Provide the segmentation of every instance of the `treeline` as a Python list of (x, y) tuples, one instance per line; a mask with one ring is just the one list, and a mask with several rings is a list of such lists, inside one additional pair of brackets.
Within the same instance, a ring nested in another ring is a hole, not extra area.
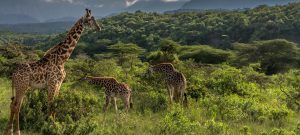
[(163, 38), (168, 38), (184, 45), (190, 45), (205, 44), (224, 49), (228, 49), (232, 47), (231, 43), (238, 42), (246, 43), (251, 41), (275, 39), (278, 38), (283, 38), (294, 42), (299, 43), (300, 29), (300, 3), (294, 3), (284, 6), (275, 6), (271, 7), (265, 6), (260, 6), (253, 9), (242, 11), (232, 11), (222, 12), (218, 11), (196, 12), (191, 12), (171, 14), (146, 13), (142, 12), (128, 13), (123, 13), (116, 16), (105, 18), (99, 21), (103, 24), (103, 31), (84, 37), (84, 41), (94, 44), (102, 40), (109, 40), (113, 42), (121, 41), (127, 43), (134, 43), (144, 48), (151, 49)]

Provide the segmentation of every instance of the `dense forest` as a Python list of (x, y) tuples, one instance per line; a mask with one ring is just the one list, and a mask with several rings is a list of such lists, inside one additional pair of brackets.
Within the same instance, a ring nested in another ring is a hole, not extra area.
[[(22, 106), (20, 121), (23, 134), (72, 135), (77, 134), (190, 134), (217, 135), (235, 134), (250, 135), (300, 135), (300, 129), (300, 39), (300, 3), (295, 3), (283, 6), (261, 6), (251, 9), (228, 11), (222, 11), (184, 12), (168, 14), (148, 13), (138, 11), (134, 13), (123, 13), (98, 20), (103, 28), (99, 33), (89, 29), (85, 31), (71, 57), (65, 65), (67, 76), (60, 91), (60, 95), (55, 99), (56, 120), (47, 120), (47, 90), (37, 90), (28, 92)], [(0, 45), (0, 134), (4, 134), (8, 123), (11, 92), (11, 73), (18, 63), (30, 62), (40, 59), (49, 48), (63, 40), (67, 33), (53, 34), (20, 34), (8, 32), (1, 32)], [(79, 81), (86, 73), (93, 76), (109, 76), (127, 84), (132, 88), (133, 107), (126, 114), (122, 103), (118, 101), (120, 113), (116, 114), (112, 106), (108, 112), (103, 113), (101, 109), (104, 103), (104, 92), (102, 88)], [(187, 82), (187, 92), (189, 108), (185, 108), (177, 104), (169, 104), (166, 87), (160, 75), (148, 73), (149, 66), (162, 62), (169, 62), (174, 64), (175, 68), (186, 76)]]

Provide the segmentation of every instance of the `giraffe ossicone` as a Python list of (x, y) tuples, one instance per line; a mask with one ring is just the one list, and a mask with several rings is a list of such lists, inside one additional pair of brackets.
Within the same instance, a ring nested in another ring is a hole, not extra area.
[(58, 95), (62, 83), (66, 75), (64, 68), (64, 63), (68, 60), (77, 44), (83, 31), (86, 26), (94, 26), (97, 30), (101, 30), (95, 19), (92, 15), (90, 9), (86, 9), (85, 15), (78, 20), (72, 28), (68, 32), (65, 39), (55, 46), (49, 49), (41, 59), (35, 62), (31, 63), (19, 64), (12, 74), (12, 92), (13, 96), (10, 106), (11, 110), (10, 117), (7, 130), (8, 134), (13, 134), (13, 120), (16, 119), (16, 134), (20, 135), (19, 116), (22, 102), (24, 97), (26, 93), (29, 89), (40, 88), (48, 88), (48, 95), (47, 99), (48, 103), (48, 109), (49, 115), (54, 117), (54, 113), (51, 107), (54, 97)]

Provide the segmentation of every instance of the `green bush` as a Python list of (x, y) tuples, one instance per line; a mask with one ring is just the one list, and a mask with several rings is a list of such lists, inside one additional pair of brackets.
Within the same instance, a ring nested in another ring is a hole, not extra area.
[(24, 100), (22, 108), (20, 114), (20, 118), (21, 128), (29, 130), (39, 131), (43, 128), (47, 133), (50, 129), (52, 133), (51, 127), (45, 130), (45, 125), (53, 125), (53, 133), (57, 132), (58, 133), (63, 132), (67, 132), (59, 128), (63, 128), (70, 129), (65, 126), (69, 126), (68, 122), (78, 124), (77, 121), (80, 121), (82, 117), (87, 117), (94, 113), (100, 105), (98, 99), (93, 96), (84, 94), (79, 91), (66, 90), (68, 91), (62, 91), (59, 96), (55, 98), (53, 105), (50, 107), (55, 111), (56, 115), (56, 120), (55, 118), (56, 123), (52, 124), (51, 120), (45, 123), (45, 121), (49, 120), (48, 116), (47, 101), (47, 91), (42, 91), (28, 92), (26, 100)]
[(197, 134), (197, 131), (200, 125), (199, 123), (191, 120), (186, 116), (184, 111), (182, 107), (178, 106), (174, 106), (169, 113), (167, 113), (163, 120), (160, 122), (161, 128), (161, 134), (179, 135), (182, 134)]
[(205, 122), (205, 126), (206, 130), (205, 129), (205, 134), (210, 135), (225, 135), (229, 134), (228, 131), (228, 126), (225, 124), (221, 122), (216, 122), (216, 121), (212, 119), (213, 120), (209, 120)]
[(136, 105), (134, 105), (138, 110), (139, 112), (144, 113), (146, 112), (144, 111), (151, 110), (153, 112), (157, 112), (164, 111), (166, 110), (168, 106), (167, 95), (165, 95), (161, 93), (154, 92), (151, 92), (147, 93), (143, 93), (136, 95), (135, 94), (137, 102), (133, 103)]
[[(194, 61), (198, 63), (213, 64), (218, 64), (222, 63), (227, 62), (233, 57), (233, 53), (219, 49), (215, 49), (211, 47), (207, 46), (201, 46), (199, 45), (194, 47), (188, 46), (182, 49), (184, 51), (182, 55), (181, 54), (180, 59), (184, 60), (191, 59), (196, 60)], [(185, 51), (185, 50), (189, 50), (190, 51)], [(190, 48), (192, 49), (187, 49)]]
[(284, 129), (273, 128), (275, 129), (271, 129), (273, 130), (267, 133), (265, 132), (260, 135), (295, 135), (295, 133), (291, 131), (288, 131)]
[(219, 69), (215, 71), (211, 74), (211, 78), (207, 79), (206, 83), (206, 87), (212, 92), (215, 94), (220, 95), (225, 95), (236, 94), (242, 96), (253, 94), (253, 92), (257, 90), (257, 86), (253, 83), (251, 83), (247, 82), (245, 77), (241, 71), (241, 70), (234, 68), (225, 66), (224, 68)]
[(270, 111), (269, 119), (273, 121), (275, 125), (279, 126), (283, 126), (286, 122), (291, 114), (291, 111), (286, 108), (285, 106), (281, 106), (279, 110), (279, 107), (278, 109), (274, 109)]

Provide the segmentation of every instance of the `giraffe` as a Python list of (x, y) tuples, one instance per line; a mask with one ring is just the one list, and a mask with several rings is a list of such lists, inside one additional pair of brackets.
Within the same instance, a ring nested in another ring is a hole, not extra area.
[(48, 98), (47, 96), (48, 106), (48, 115), (54, 117), (54, 113), (52, 110), (52, 104), (54, 99), (59, 93), (60, 87), (66, 75), (64, 68), (64, 63), (68, 60), (70, 56), (77, 44), (83, 31), (85, 26), (88, 25), (89, 27), (94, 26), (100, 31), (101, 29), (92, 15), (91, 10), (87, 9), (85, 15), (78, 20), (72, 28), (68, 32), (65, 39), (54, 47), (50, 48), (40, 60), (31, 63), (19, 64), (14, 71), (12, 75), (12, 95), (10, 107), (11, 111), (8, 126), (8, 134), (11, 135), (13, 134), (13, 121), (15, 118), (16, 126), (16, 130), (18, 135), (20, 135), (19, 118), (19, 114), (22, 102), (25, 95), (27, 91), (31, 89), (38, 88), (47, 88), (48, 92)]
[[(187, 96), (185, 92), (186, 86), (186, 80), (185, 76), (181, 73), (177, 71), (171, 63), (161, 63), (150, 67), (149, 69), (150, 73), (156, 72), (158, 73), (162, 73), (164, 76), (164, 80), (167, 86), (169, 96), (171, 104), (173, 102), (173, 98), (176, 103), (182, 103), (186, 108), (187, 106)], [(183, 100), (181, 99), (184, 98)]]
[(128, 112), (128, 110), (131, 106), (132, 108), (131, 95), (131, 90), (127, 84), (118, 82), (115, 78), (111, 77), (98, 77), (86, 76), (82, 78), (79, 80), (84, 80), (91, 84), (97, 85), (101, 86), (105, 88), (106, 100), (105, 104), (103, 108), (103, 112), (105, 112), (110, 102), (110, 100), (113, 100), (113, 103), (117, 114), (118, 110), (116, 102), (117, 99), (116, 98), (118, 97), (122, 99), (125, 107), (126, 112)]

